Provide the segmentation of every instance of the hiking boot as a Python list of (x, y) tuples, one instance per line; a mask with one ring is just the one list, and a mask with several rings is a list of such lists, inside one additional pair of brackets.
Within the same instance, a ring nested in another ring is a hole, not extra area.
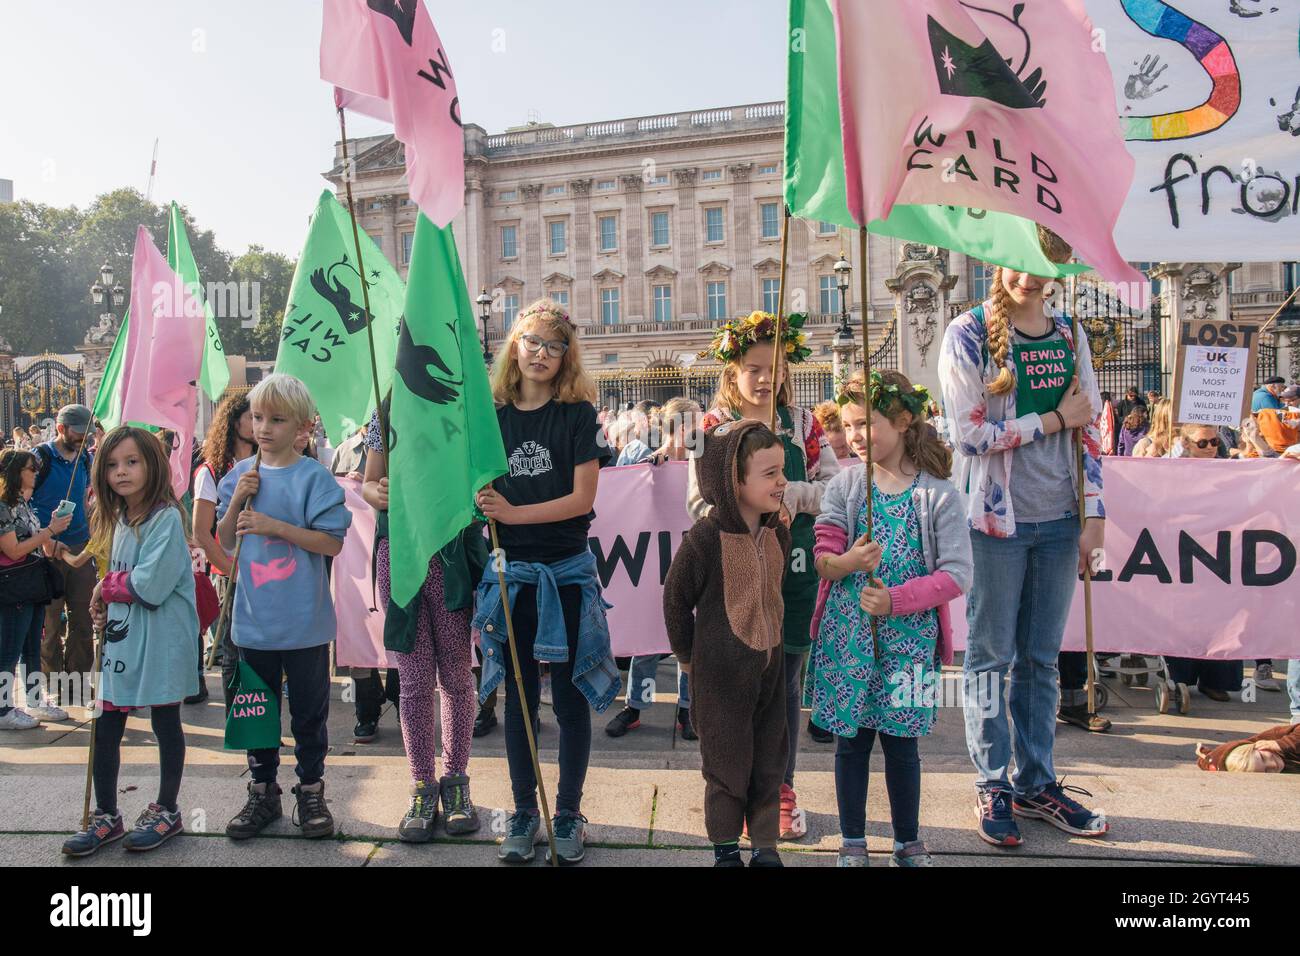
[[(582, 814), (575, 811), (561, 811), (553, 818), (552, 823), (556, 854), (561, 865), (573, 865), (581, 862), (585, 856), (584, 836), (587, 819)], [(551, 862), (550, 848), (548, 845), (546, 857), (547, 863)]]
[(151, 803), (140, 815), (131, 833), (126, 836), (124, 846), (127, 851), (143, 852), (154, 849), (167, 840), (183, 831), (183, 824), (180, 812), (169, 812), (157, 803)]
[(807, 731), (809, 735), (815, 742), (822, 743), (831, 743), (834, 739), (834, 735), (830, 732), (823, 729), (814, 724), (810, 718), (807, 725)]
[(864, 868), (869, 867), (869, 861), (868, 852), (865, 846), (851, 845), (853, 846), (841, 846), (838, 852), (836, 866), (838, 868)]
[(481, 823), (478, 812), (471, 800), (469, 786), (469, 776), (462, 774), (448, 774), (441, 777), (440, 786), (445, 828), (448, 835), (458, 835), (476, 832), (480, 827)]
[(1049, 785), (1033, 797), (1015, 796), (1012, 801), (1012, 811), (1016, 816), (1043, 819), (1065, 832), (1081, 836), (1096, 837), (1105, 835), (1110, 830), (1103, 811), (1090, 811), (1067, 795), (1066, 790), (1092, 797), (1090, 793), (1082, 788), (1072, 786), (1066, 787), (1059, 781)]
[(438, 807), (439, 789), (437, 784), (421, 781), (414, 784), (411, 790), (411, 802), (408, 810), (398, 827), (399, 841), (411, 843), (427, 843), (433, 839)]
[(775, 848), (758, 848), (753, 851), (749, 864), (750, 868), (783, 868), (784, 864)]
[(1109, 731), (1112, 725), (1109, 720), (1095, 713), (1089, 713), (1085, 704), (1071, 706), (1061, 705), (1058, 709), (1057, 720), (1074, 725), (1093, 733), (1103, 733)]
[(531, 863), (535, 856), (535, 846), (540, 826), (540, 816), (537, 811), (518, 810), (508, 818), (507, 833), (498, 850), (498, 859), (502, 862), (513, 864)]
[(999, 787), (984, 789), (977, 789), (977, 804), (975, 809), (977, 820), (977, 832), (980, 838), (987, 843), (997, 846), (1019, 846), (1023, 842), (1012, 812), (1011, 792), (1007, 789)]
[(229, 821), (226, 828), (226, 834), (229, 838), (238, 840), (250, 838), (257, 835), (270, 823), (282, 817), (281, 790), (277, 783), (250, 783), (248, 785), (248, 798), (246, 804), (236, 816)]
[(699, 739), (698, 735), (694, 729), (691, 722), (689, 709), (680, 707), (677, 711), (677, 724), (680, 737), (684, 740), (690, 741), (694, 741)]
[(797, 797), (793, 788), (783, 783), (780, 789), (780, 838), (786, 840), (799, 839), (807, 834), (807, 824), (804, 816), (797, 806)]
[(109, 814), (97, 808), (93, 812), (87, 827), (64, 842), (62, 852), (66, 855), (76, 857), (89, 856), (105, 845), (122, 839), (126, 834), (120, 810)]
[(721, 844), (714, 844), (715, 861), (714, 868), (731, 868), (738, 867), (743, 868), (745, 865), (741, 856), (740, 848), (738, 843)]
[(323, 781), (318, 781), (312, 784), (298, 784), (291, 788), (297, 799), (292, 822), (301, 828), (304, 837), (314, 839), (334, 835), (334, 821), (324, 797)]
[(627, 706), (612, 718), (604, 729), (608, 736), (615, 738), (620, 738), (630, 731), (637, 729), (641, 726), (640, 719), (640, 713), (638, 709)]
[(892, 852), (889, 863), (890, 867), (933, 867), (933, 860), (923, 841), (917, 840), (905, 844)]
[(473, 737), (478, 738), (486, 735), (497, 726), (498, 722), (494, 709), (484, 707), (480, 709), (474, 723), (473, 732)]

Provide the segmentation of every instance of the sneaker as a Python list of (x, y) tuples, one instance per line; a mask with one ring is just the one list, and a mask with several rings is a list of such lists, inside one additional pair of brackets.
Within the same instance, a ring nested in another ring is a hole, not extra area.
[(611, 737), (618, 738), (624, 736), (628, 731), (637, 729), (641, 726), (640, 719), (640, 713), (638, 709), (627, 706), (612, 718), (606, 726), (604, 731)]
[(1019, 846), (1023, 842), (1013, 816), (1011, 794), (1006, 788), (995, 787), (986, 789), (977, 789), (977, 804), (975, 810), (978, 828), (976, 833), (987, 843), (997, 846)]
[(331, 836), (334, 832), (334, 821), (324, 797), (323, 780), (312, 784), (299, 784), (291, 788), (297, 799), (292, 822), (301, 828), (304, 837), (313, 839)]
[(187, 705), (193, 705), (205, 702), (209, 699), (209, 692), (205, 680), (200, 677), (198, 693), (184, 697), (182, 702)]
[[(585, 856), (584, 836), (587, 819), (580, 813), (573, 811), (560, 811), (552, 820), (555, 849), (560, 865), (573, 865), (581, 862)], [(550, 849), (548, 845), (546, 860), (551, 863)]]
[(869, 859), (866, 847), (854, 845), (852, 846), (841, 846), (838, 852), (836, 866), (838, 868), (865, 868), (869, 866)]
[(722, 845), (714, 845), (715, 861), (714, 868), (745, 867), (741, 854), (739, 843), (731, 843)]
[(498, 722), (494, 709), (480, 708), (477, 716), (475, 720), (472, 734), (475, 739), (486, 735), (497, 726)]
[(822, 743), (830, 743), (835, 739), (833, 734), (819, 727), (810, 719), (807, 725), (807, 731), (809, 735), (815, 742)]
[(753, 850), (749, 864), (750, 868), (783, 868), (784, 864), (775, 848), (761, 848)]
[(411, 843), (427, 843), (433, 839), (438, 807), (439, 789), (437, 784), (421, 781), (412, 786), (410, 807), (398, 827), (399, 841)]
[(783, 783), (780, 789), (780, 838), (788, 840), (801, 838), (807, 834), (807, 824), (803, 814), (797, 807), (797, 797), (793, 788)]
[(124, 846), (127, 851), (143, 852), (154, 849), (167, 840), (183, 831), (183, 821), (179, 811), (171, 812), (156, 803), (150, 803), (137, 819), (134, 829), (125, 837)]
[(1253, 681), (1256, 687), (1261, 690), (1277, 692), (1281, 689), (1279, 683), (1275, 677), (1271, 663), (1258, 663), (1254, 669)]
[(354, 728), (354, 743), (368, 743), (373, 741), (377, 734), (377, 721), (358, 721)]
[(282, 817), (281, 790), (278, 784), (250, 783), (248, 785), (248, 798), (246, 804), (236, 816), (229, 821), (226, 828), (227, 837), (237, 840), (251, 838), (261, 832), (268, 824)]
[(105, 845), (122, 839), (126, 833), (120, 812), (106, 813), (96, 808), (86, 828), (63, 843), (62, 852), (66, 855), (76, 857), (89, 856)]
[(440, 787), (446, 833), (450, 835), (458, 835), (476, 832), (480, 827), (481, 823), (477, 809), (471, 801), (469, 786), (469, 776), (462, 774), (454, 775), (448, 774), (441, 778)]
[(13, 708), (6, 714), (0, 717), (0, 730), (28, 730), (35, 729), (40, 726), (40, 722), (21, 709)]
[(923, 841), (917, 840), (905, 844), (892, 852), (889, 863), (890, 867), (933, 867), (933, 860)]
[(69, 716), (65, 709), (57, 706), (48, 704), (40, 706), (30, 706), (26, 708), (26, 713), (31, 717), (39, 721), (50, 721), (55, 722), (68, 720)]
[(1059, 781), (1045, 787), (1040, 793), (1032, 798), (1017, 796), (1012, 799), (1012, 811), (1016, 816), (1043, 819), (1064, 832), (1082, 836), (1093, 837), (1105, 835), (1110, 830), (1103, 811), (1090, 811), (1066, 795), (1067, 790), (1091, 797), (1091, 793), (1081, 788), (1072, 786), (1066, 787)]
[(540, 826), (540, 816), (537, 811), (517, 810), (508, 820), (507, 833), (498, 850), (498, 859), (502, 862), (512, 864), (531, 863), (535, 856), (535, 846)]
[(695, 731), (691, 722), (689, 709), (680, 707), (677, 711), (677, 726), (681, 739), (689, 741), (694, 741), (699, 739), (698, 735)]
[(1103, 733), (1109, 731), (1112, 725), (1108, 719), (1094, 713), (1089, 713), (1086, 704), (1071, 706), (1061, 705), (1058, 709), (1057, 719), (1095, 733)]

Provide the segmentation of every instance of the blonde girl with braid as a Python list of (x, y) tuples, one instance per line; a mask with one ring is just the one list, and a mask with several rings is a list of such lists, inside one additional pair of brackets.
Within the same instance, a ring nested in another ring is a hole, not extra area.
[[(975, 570), (967, 607), (969, 635), (964, 664), (964, 703), (968, 749), (978, 774), (976, 812), (978, 835), (993, 846), (1017, 846), (1022, 842), (1016, 818), (1039, 818), (1077, 836), (1101, 836), (1109, 830), (1104, 815), (1081, 806), (1058, 784), (1052, 758), (1058, 699), (1057, 660), (1077, 578), (1090, 554), (1102, 546), (1104, 526), (1099, 435), (1094, 423), (1102, 409), (1086, 336), (1075, 341), (1070, 317), (1054, 310), (1045, 298), (1051, 280), (1000, 266), (995, 272), (991, 299), (956, 318), (946, 330), (938, 370), (955, 453), (954, 484), (964, 493)], [(1047, 260), (1069, 262), (1072, 250), (1057, 235), (1040, 227), (1039, 241)], [(1085, 520), (1081, 531), (1075, 433), (1081, 429), (1084, 447)], [(1011, 672), (1009, 700), (1003, 701), (1004, 677)], [(1007, 714), (1015, 720), (1014, 747)]]

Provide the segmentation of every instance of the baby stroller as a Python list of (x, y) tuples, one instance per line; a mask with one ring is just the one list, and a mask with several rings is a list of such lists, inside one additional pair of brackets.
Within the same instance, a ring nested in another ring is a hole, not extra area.
[(1156, 710), (1162, 714), (1169, 713), (1173, 707), (1186, 716), (1190, 711), (1190, 694), (1186, 684), (1174, 681), (1171, 677), (1165, 658), (1161, 655), (1124, 654), (1117, 656), (1094, 656), (1094, 679), (1097, 685), (1098, 709), (1102, 707), (1108, 698), (1101, 680), (1103, 676), (1118, 677), (1125, 686), (1143, 687), (1153, 684), (1156, 698)]

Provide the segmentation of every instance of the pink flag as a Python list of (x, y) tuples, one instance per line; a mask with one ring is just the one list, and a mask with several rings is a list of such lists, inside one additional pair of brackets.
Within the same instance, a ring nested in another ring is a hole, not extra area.
[(1112, 281), (1146, 283), (1145, 278), (1125, 262), (1115, 245), (1112, 234), (1133, 177), (1135, 163), (1124, 144), (1116, 114), (1113, 75), (1080, 0), (982, 0), (978, 5), (951, 0), (907, 0), (903, 2), (834, 1), (848, 209), (859, 224), (887, 218), (895, 204), (942, 204), (1011, 213), (1051, 228), (1074, 246), (1076, 256)]
[(152, 425), (173, 430), (177, 435), (171, 458), (172, 484), (179, 498), (188, 488), (190, 453), (197, 413), (196, 382), (200, 372), (205, 329), (205, 315), (202, 304), (191, 294), (154, 245), (146, 228), (140, 225), (137, 232), (132, 269), (131, 306), (126, 354), (122, 374), (122, 421)]
[(455, 82), (440, 40), (423, 2), (412, 0), (325, 0), (320, 57), (321, 78), (335, 85), (335, 104), (393, 124), (397, 138), (404, 144), (410, 196), (426, 216), (441, 228), (449, 224), (464, 205), (464, 141)]

